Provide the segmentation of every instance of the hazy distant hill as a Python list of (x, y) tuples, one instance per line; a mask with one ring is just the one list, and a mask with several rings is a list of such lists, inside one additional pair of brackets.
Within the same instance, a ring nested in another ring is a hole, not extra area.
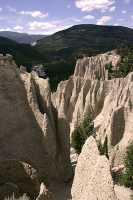
[(51, 79), (50, 80), (53, 88), (55, 88), (60, 80), (67, 79), (69, 75), (73, 74), (73, 72), (77, 58), (85, 56), (89, 56), (94, 55), (108, 51), (114, 49), (122, 47), (129, 47), (129, 46), (133, 47), (133, 29), (117, 26), (109, 26), (87, 25), (76, 25), (70, 28), (56, 33), (50, 36), (45, 37), (43, 36), (36, 36), (36, 40), (40, 37), (44, 37), (43, 39), (38, 40), (37, 45), (33, 47), (28, 44), (21, 44), (14, 41), (13, 40), (18, 40), (19, 42), (30, 43), (34, 41), (32, 36), (25, 34), (6, 32), (0, 32), (3, 33), (5, 37), (9, 37), (8, 34), (11, 36), (12, 34), (12, 40), (0, 37), (0, 52), (5, 53), (9, 53), (13, 55), (16, 60), (18, 64), (24, 64), (31, 68), (32, 65), (40, 63), (44, 64), (46, 67), (49, 75)]
[(35, 42), (40, 39), (44, 38), (46, 36), (44, 35), (31, 35), (26, 33), (22, 33), (7, 31), (2, 31), (1, 33), (0, 31), (0, 36), (5, 37), (9, 39), (13, 40), (19, 43), (31, 44)]
[(39, 52), (33, 47), (28, 44), (20, 44), (14, 41), (7, 38), (1, 37), (0, 38), (0, 53), (6, 54), (7, 53), (8, 53), (14, 56), (14, 60), (15, 59), (18, 65), (23, 64), (28, 66), (32, 64), (32, 63), (41, 62), (41, 58), (42, 58)]

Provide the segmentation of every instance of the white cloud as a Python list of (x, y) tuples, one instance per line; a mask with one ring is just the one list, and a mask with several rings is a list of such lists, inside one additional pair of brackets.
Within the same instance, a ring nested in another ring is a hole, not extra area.
[(75, 18), (71, 17), (73, 18), (67, 19), (74, 22), (78, 22), (76, 23), (83, 21), (81, 19)]
[(15, 13), (18, 11), (14, 8), (10, 6), (5, 7), (9, 10), (8, 11)]
[(95, 16), (91, 15), (87, 15), (83, 17), (83, 19), (90, 20), (96, 19), (95, 18)]
[(35, 18), (44, 18), (48, 17), (48, 13), (42, 13), (41, 11), (37, 10), (33, 11), (20, 11), (19, 14), (23, 15), (27, 15), (32, 17)]
[(123, 22), (124, 20), (124, 18), (119, 18), (118, 20), (119, 22)]
[(101, 13), (106, 13), (107, 10), (103, 9), (102, 8)]
[(48, 12), (44, 13), (39, 10), (27, 11), (21, 11), (19, 12), (14, 8), (10, 6), (5, 7), (7, 8), (9, 12), (12, 12), (17, 14), (30, 16), (34, 18), (44, 18), (48, 17), (48, 13), (46, 13)]
[(9, 28), (1, 28), (0, 31), (11, 31), (13, 29)]
[(6, 16), (0, 16), (0, 21), (3, 20), (7, 19), (4, 17)]
[(70, 3), (69, 5), (68, 3), (67, 8), (70, 9), (71, 7)]
[(58, 19), (57, 21), (43, 22), (34, 21), (29, 23), (28, 26), (28, 32), (33, 33), (33, 32), (37, 34), (37, 33), (42, 34), (52, 34), (58, 31), (66, 29), (72, 26), (72, 24), (68, 24), (64, 23), (60, 20), (60, 22)]
[(122, 14), (126, 14), (128, 12), (126, 10), (122, 10)]
[(130, 0), (124, 0), (125, 3), (128, 4), (130, 3)]
[(29, 30), (34, 30), (38, 29), (43, 30), (54, 28), (56, 28), (56, 25), (53, 23), (47, 22), (43, 22), (33, 21), (35, 22), (30, 22), (29, 25)]
[(59, 31), (67, 29), (73, 26), (71, 25), (61, 25), (63, 26), (58, 26), (55, 28), (44, 31), (40, 32), (42, 31), (39, 32), (40, 34), (49, 35)]
[(14, 27), (14, 31), (15, 30), (19, 32), (21, 32), (24, 28), (22, 26), (18, 25)]
[(114, 6), (109, 9), (110, 12), (114, 12), (116, 9), (116, 7)]
[(115, 0), (75, 0), (75, 4), (77, 8), (80, 8), (83, 12), (86, 11), (91, 12), (89, 11), (98, 10), (108, 10), (110, 7), (111, 6), (115, 3)]
[(73, 24), (75, 22), (81, 22), (82, 20), (82, 18), (78, 19), (80, 18), (72, 17), (67, 17), (69, 18), (59, 19), (50, 21), (50, 23), (56, 24), (57, 25), (58, 23), (59, 27), (61, 25), (66, 25)]
[(119, 26), (119, 23), (115, 23), (114, 26)]
[(105, 25), (113, 18), (110, 16), (102, 16), (101, 18), (97, 20), (97, 25)]

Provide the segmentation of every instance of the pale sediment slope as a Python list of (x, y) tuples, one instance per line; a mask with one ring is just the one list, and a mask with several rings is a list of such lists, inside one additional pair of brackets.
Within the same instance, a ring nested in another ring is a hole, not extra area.
[[(102, 200), (115, 200), (117, 199), (122, 200), (122, 190), (115, 185), (116, 190), (114, 190), (114, 184), (111, 175), (111, 167), (120, 167), (123, 163), (127, 147), (133, 140), (133, 71), (124, 78), (115, 78), (109, 81), (109, 75), (107, 67), (107, 64), (111, 64), (114, 70), (118, 69), (119, 63), (122, 58), (114, 52), (108, 53), (89, 58), (84, 58), (77, 61), (74, 75), (67, 80), (60, 83), (56, 92), (52, 96), (52, 100), (55, 107), (58, 108), (58, 116), (62, 116), (70, 128), (70, 139), (72, 132), (83, 120), (86, 115), (91, 115), (94, 119), (94, 124), (96, 131), (96, 140), (104, 144), (105, 138), (107, 138), (108, 148), (109, 160), (103, 156), (100, 156), (98, 150), (96, 142), (92, 137), (87, 140), (78, 159), (72, 189), (72, 200), (96, 200), (94, 199)], [(127, 196), (129, 200), (130, 193), (126, 192)], [(124, 191), (127, 191), (124, 187)]]
[(92, 114), (94, 118), (94, 123), (96, 130), (96, 135), (98, 140), (104, 141), (107, 135), (110, 156), (110, 160), (117, 165), (122, 164), (123, 158), (126, 148), (133, 139), (132, 133), (133, 127), (133, 73), (131, 72), (127, 77), (108, 80), (108, 71), (106, 68), (106, 64), (109, 63), (116, 69), (117, 65), (120, 61), (120, 56), (116, 55), (114, 51), (113, 53), (108, 53), (99, 55), (95, 57), (81, 59), (77, 63), (74, 74), (69, 80), (60, 83), (56, 92), (52, 97), (53, 103), (58, 110), (58, 116), (62, 115), (64, 119), (68, 124), (71, 134), (74, 129), (83, 119), (87, 115)]
[[(20, 184), (19, 181), (23, 180), (22, 174), (26, 172), (21, 163), (25, 163), (32, 168), (36, 170), (38, 175), (34, 176), (40, 181), (44, 181), (44, 183), (48, 183), (52, 180), (56, 180), (60, 182), (64, 181), (68, 181), (72, 176), (72, 171), (70, 163), (70, 157), (69, 138), (62, 134), (61, 137), (58, 131), (58, 127), (56, 123), (57, 119), (56, 111), (53, 107), (51, 100), (51, 94), (48, 81), (37, 77), (36, 74), (29, 74), (25, 71), (21, 69), (21, 73), (15, 64), (12, 60), (11, 56), (1, 56), (0, 59), (0, 128), (0, 145), (1, 149), (0, 154), (0, 167), (3, 168), (5, 164), (5, 169), (4, 174), (6, 174), (5, 179), (1, 179), (1, 184), (0, 191), (8, 187), (7, 186), (11, 189), (14, 182), (16, 187), (18, 187), (18, 191), (21, 190), (26, 192), (28, 190), (23, 186), (19, 189)], [(13, 165), (17, 168), (17, 164), (18, 167), (20, 162), (20, 166), (21, 172), (15, 172), (19, 174), (19, 178), (14, 176)], [(7, 184), (7, 180), (10, 180), (12, 184)], [(32, 176), (30, 172), (28, 173)], [(9, 167), (10, 169), (10, 174), (9, 171)]]
[[(133, 72), (126, 77), (109, 80), (109, 76), (107, 66), (109, 64), (113, 65), (113, 70), (117, 69), (120, 58), (114, 51), (108, 53), (89, 58), (85, 58), (78, 60), (75, 70), (74, 75), (67, 80), (60, 83), (56, 92), (51, 95), (48, 79), (39, 78), (35, 73), (28, 74), (22, 67), (20, 72), (10, 58), (0, 58), (0, 111), (0, 136), (1, 140), (0, 145), (1, 149), (0, 156), (0, 162), (2, 163), (6, 160), (14, 160), (28, 163), (39, 172), (39, 177), (45, 180), (63, 181), (68, 181), (72, 176), (72, 171), (70, 161), (70, 144), (71, 134), (75, 127), (83, 120), (86, 115), (93, 115), (94, 121), (94, 125), (96, 129), (96, 139), (103, 143), (106, 137), (108, 141), (109, 161), (103, 156), (100, 156), (94, 138), (88, 139), (78, 160), (72, 191), (73, 200), (94, 200), (96, 199), (101, 200), (106, 199), (113, 200), (117, 199), (111, 177), (110, 168), (123, 164), (123, 160), (127, 147), (133, 140), (132, 131), (133, 133)], [(59, 193), (59, 186), (54, 193)], [(66, 194), (67, 195), (69, 189), (68, 187)], [(104, 188), (102, 185), (104, 182)]]
[(70, 146), (69, 137), (67, 137), (66, 132), (60, 133), (60, 128), (58, 123), (57, 123), (60, 119), (57, 118), (57, 111), (53, 106), (51, 100), (51, 91), (49, 85), (49, 80), (40, 78), (35, 74), (36, 73), (31, 74), (28, 73), (24, 71), (22, 72), (21, 73), (21, 79), (23, 80), (27, 94), (27, 98), (30, 106), (38, 123), (38, 124), (42, 131), (43, 136), (43, 140), (42, 141), (51, 162), (50, 167), (53, 166), (53, 171), (50, 176), (53, 174), (60, 179), (65, 180), (71, 178), (72, 174), (72, 172), (70, 162)]
[(116, 195), (114, 189), (113, 183), (110, 171), (110, 164), (108, 160), (105, 156), (101, 156), (100, 157), (99, 152), (95, 139), (91, 136), (86, 142), (78, 159), (78, 161), (75, 172), (74, 181), (72, 187), (72, 200), (118, 200)]

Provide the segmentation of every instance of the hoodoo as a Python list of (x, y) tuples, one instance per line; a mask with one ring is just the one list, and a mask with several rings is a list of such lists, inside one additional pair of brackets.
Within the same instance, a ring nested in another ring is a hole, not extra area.
[(53, 94), (53, 103), (58, 110), (58, 116), (63, 115), (65, 120), (70, 128), (70, 133), (82, 122), (85, 116), (92, 114), (94, 121), (94, 126), (96, 130), (96, 138), (104, 143), (105, 139), (107, 135), (109, 149), (110, 159), (113, 160), (112, 165), (120, 165), (123, 161), (123, 156), (125, 155), (126, 147), (131, 143), (133, 139), (132, 135), (133, 125), (133, 72), (129, 73), (126, 78), (114, 78), (110, 80), (106, 75), (110, 73), (109, 72), (106, 65), (112, 65), (113, 70), (117, 70), (121, 59), (119, 55), (117, 55), (115, 51), (114, 51), (96, 56), (95, 57), (85, 58), (78, 60), (76, 66), (74, 74), (69, 80), (60, 83), (57, 89), (56, 93)]
[[(6, 167), (4, 171), (4, 179), (1, 173), (0, 175), (1, 180), (0, 189), (2, 195), (8, 187), (8, 196), (13, 192), (18, 195), (26, 193), (32, 198), (36, 198), (39, 193), (38, 199), (44, 200), (47, 195), (49, 199), (62, 200), (70, 199), (75, 200), (108, 200), (117, 200), (120, 193), (114, 189), (114, 183), (112, 179), (112, 169), (116, 169), (124, 165), (124, 160), (127, 148), (133, 140), (132, 132), (133, 130), (133, 72), (130, 72), (126, 77), (120, 78), (111, 77), (109, 69), (110, 65), (113, 72), (119, 70), (119, 65), (121, 61), (121, 57), (114, 51), (91, 57), (80, 59), (77, 62), (74, 75), (59, 84), (56, 92), (52, 94), (50, 88), (48, 78), (44, 79), (38, 76), (37, 72), (28, 73), (23, 66), (18, 69), (11, 55), (0, 55), (0, 141), (1, 150), (0, 155), (0, 168)], [(70, 195), (70, 184), (73, 177), (73, 173), (70, 158), (71, 136), (75, 127), (78, 127), (85, 118), (90, 115), (93, 116), (93, 120), (95, 131), (95, 139), (92, 135), (85, 143), (78, 159), (71, 191), (72, 197)], [(104, 144), (106, 139), (108, 158), (100, 155), (98, 144)], [(52, 190), (52, 197), (48, 194)], [(14, 176), (14, 168), (16, 171), (16, 176)], [(63, 192), (59, 194), (60, 187)], [(54, 187), (58, 185), (58, 188)]]
[[(75, 128), (79, 126), (86, 116), (93, 116), (93, 119), (95, 131), (95, 137), (96, 141), (94, 142), (94, 139), (90, 139), (85, 145), (79, 158), (76, 168), (72, 190), (72, 199), (77, 200), (97, 199), (99, 200), (116, 199), (119, 192), (115, 194), (112, 177), (111, 176), (113, 167), (119, 169), (123, 166), (127, 148), (133, 141), (132, 130), (133, 132), (133, 72), (131, 72), (124, 78), (110, 78), (109, 70), (108, 68), (110, 65), (114, 72), (118, 70), (121, 59), (120, 55), (117, 55), (115, 51), (114, 51), (92, 57), (78, 60), (76, 66), (74, 74), (67, 80), (60, 83), (56, 91), (52, 96), (53, 103), (56, 108), (58, 108), (58, 116), (62, 115), (70, 130), (70, 137), (71, 139), (71, 134)], [(96, 145), (105, 143), (107, 141), (108, 159), (99, 155)], [(94, 143), (96, 144), (91, 148)], [(96, 149), (97, 153), (93, 150)], [(106, 173), (107, 180), (105, 177)]]
[[(24, 174), (25, 168), (17, 163), (25, 162), (33, 167), (37, 172), (38, 183), (41, 182), (47, 183), (51, 180), (66, 181), (72, 177), (72, 171), (71, 169), (69, 151), (70, 153), (69, 143), (69, 139), (65, 140), (66, 136), (58, 134), (58, 128), (55, 123), (57, 119), (56, 114), (56, 110), (53, 108), (50, 95), (51, 95), (49, 86), (48, 81), (37, 77), (35, 74), (29, 74), (24, 71), (20, 73), (19, 70), (10, 56), (1, 56), (0, 59), (1, 62), (0, 69), (0, 136), (1, 140), (0, 145), (1, 149), (0, 156), (0, 167), (4, 163), (6, 167), (10, 168), (10, 176), (14, 177), (13, 176), (14, 171), (12, 165), (16, 163), (16, 169), (20, 175), (19, 174), (20, 179), (12, 178), (10, 181), (18, 186), (19, 191), (27, 192), (26, 188), (25, 188), (18, 182), (23, 180), (20, 173)], [(6, 176), (5, 178), (1, 183), (0, 189), (8, 184)], [(6, 175), (9, 177), (9, 174)]]

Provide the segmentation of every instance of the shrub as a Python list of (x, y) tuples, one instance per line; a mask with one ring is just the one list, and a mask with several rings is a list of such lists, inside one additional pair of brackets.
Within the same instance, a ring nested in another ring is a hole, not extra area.
[(124, 47), (126, 48), (121, 48), (118, 50), (118, 54), (122, 55), (121, 56), (121, 63), (119, 65), (119, 70), (115, 72), (114, 77), (123, 77), (127, 76), (128, 73), (132, 71), (133, 71), (133, 48), (131, 47)]
[(85, 142), (88, 137), (95, 134), (94, 124), (91, 117), (89, 116), (87, 116), (81, 124), (73, 131), (72, 136), (72, 145), (74, 149), (75, 149), (78, 154), (80, 154), (83, 146)]
[(125, 185), (125, 186), (130, 188), (133, 189), (133, 143), (128, 147), (127, 152), (127, 154), (125, 160), (125, 172), (121, 175), (120, 180), (120, 184)]
[(106, 69), (107, 69), (109, 73), (112, 73), (112, 64), (110, 63), (106, 65), (105, 68)]
[(117, 69), (113, 69), (113, 68), (112, 64), (107, 64), (105, 67), (106, 70), (108, 70), (108, 75), (109, 77), (107, 78), (111, 79), (114, 78), (118, 78), (127, 76), (129, 72), (133, 71), (133, 48), (131, 47), (120, 47), (117, 51), (117, 52), (121, 57), (121, 62), (118, 64)]
[(14, 194), (12, 197), (8, 197), (4, 199), (6, 200), (30, 200), (26, 195), (25, 193), (22, 197), (16, 198), (15, 198)]
[(103, 146), (100, 141), (98, 144), (98, 148), (100, 153), (100, 155), (105, 155), (109, 160), (108, 149), (108, 140), (107, 135), (105, 139)]

